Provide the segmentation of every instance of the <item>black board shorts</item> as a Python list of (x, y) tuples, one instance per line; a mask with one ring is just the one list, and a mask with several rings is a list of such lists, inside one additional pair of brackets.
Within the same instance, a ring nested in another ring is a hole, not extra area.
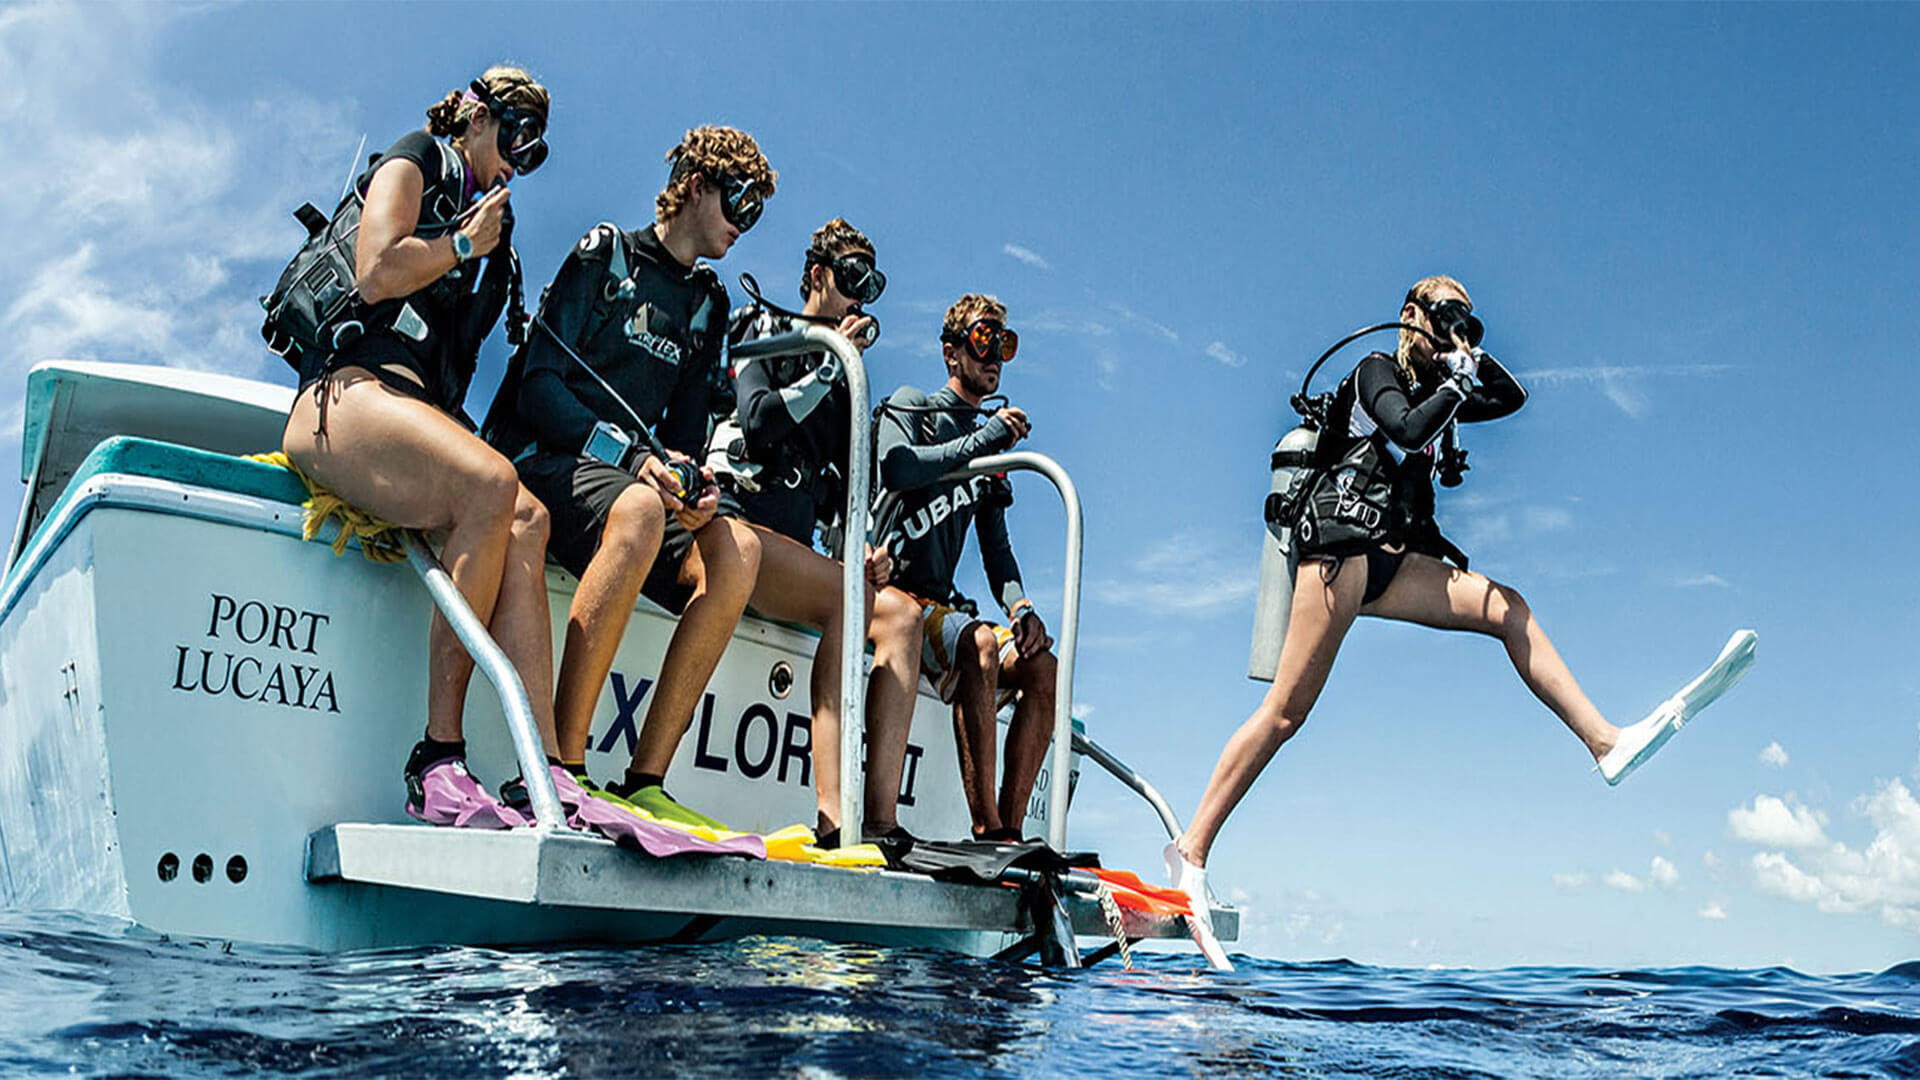
[[(514, 464), (521, 482), (547, 508), (551, 523), (548, 555), (577, 578), (582, 577), (600, 546), (612, 506), (623, 491), (640, 483), (633, 475), (606, 463), (583, 455), (538, 451)], [(668, 512), (660, 549), (641, 588), (642, 594), (675, 614), (682, 612), (693, 590), (679, 581), (679, 574), (695, 538)]]

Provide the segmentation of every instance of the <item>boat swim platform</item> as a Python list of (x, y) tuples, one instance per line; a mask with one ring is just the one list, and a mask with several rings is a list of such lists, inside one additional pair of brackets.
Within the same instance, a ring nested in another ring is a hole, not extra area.
[[(976, 953), (997, 951), (983, 938), (999, 935), (1009, 947), (1035, 931), (1017, 890), (1009, 886), (953, 883), (907, 872), (850, 869), (728, 855), (692, 854), (658, 858), (627, 850), (602, 837), (568, 830), (519, 829), (492, 831), (413, 825), (343, 823), (316, 830), (306, 840), (306, 877), (311, 886), (360, 887), (403, 894), (408, 906), (431, 906), (437, 897), (531, 909), (558, 918), (533, 920), (551, 927), (545, 934), (528, 925), (506, 933), (518, 943), (552, 934), (547, 940), (708, 940), (758, 934), (785, 934), (876, 945), (941, 945)], [(1189, 938), (1183, 918), (1122, 909), (1123, 929), (1130, 940)], [(1094, 896), (1070, 891), (1061, 898), (1076, 935), (1110, 940), (1112, 932)], [(1215, 906), (1212, 919), (1221, 940), (1238, 939), (1238, 909)]]

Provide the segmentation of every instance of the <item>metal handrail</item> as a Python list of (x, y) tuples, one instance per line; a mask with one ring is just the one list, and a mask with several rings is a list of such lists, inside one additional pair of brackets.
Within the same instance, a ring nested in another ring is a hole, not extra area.
[(563, 830), (568, 828), (548, 767), (527, 691), (516, 669), (465, 600), (442, 563), (416, 532), (403, 532), (409, 562), (463, 646), (494, 687), (499, 697), (539, 830)]
[(1176, 815), (1164, 798), (1143, 775), (1081, 732), (1073, 732), (1074, 747), (1095, 761), (1121, 782), (1132, 789), (1152, 806), (1171, 839), (1178, 841), (1183, 829)]
[(868, 530), (872, 448), (864, 421), (869, 409), (868, 380), (860, 353), (842, 334), (824, 326), (807, 324), (789, 332), (736, 345), (729, 352), (734, 359), (745, 360), (829, 350), (840, 360), (849, 393), (848, 465), (840, 558), (843, 566), (840, 702), (841, 735), (840, 834), (855, 842), (862, 837), (865, 780), (864, 735), (864, 673), (866, 610), (865, 544)]
[(1048, 842), (1057, 850), (1065, 850), (1072, 753), (1071, 706), (1080, 604), (1082, 541), (1082, 510), (1076, 487), (1063, 468), (1049, 456), (1029, 451), (1017, 451), (974, 458), (968, 465), (944, 475), (941, 480), (962, 479), (978, 475), (1032, 470), (1051, 480), (1061, 496), (1066, 515), (1066, 566), (1057, 654), (1056, 711), (1051, 748), (1051, 776)]

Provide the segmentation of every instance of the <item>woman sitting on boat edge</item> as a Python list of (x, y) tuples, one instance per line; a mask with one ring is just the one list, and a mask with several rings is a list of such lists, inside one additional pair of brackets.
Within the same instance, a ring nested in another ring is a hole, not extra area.
[[(438, 534), (441, 558), (467, 603), (500, 645), (526, 685), (547, 751), (555, 753), (549, 608), (543, 570), (549, 522), (544, 507), (520, 485), (510, 462), (476, 436), (462, 409), (480, 345), (504, 308), (513, 267), (507, 182), (543, 162), (550, 93), (521, 68), (498, 66), (428, 109), (428, 128), (401, 136), (357, 183), (364, 202), (354, 250), (354, 319), (364, 331), (335, 349), (310, 351), (300, 362), (299, 389), (283, 435), (283, 451), (307, 476), (358, 507), (397, 525)], [(431, 618), (426, 732), (406, 763), (407, 813), (432, 824), (503, 828), (526, 823), (526, 817), (496, 801), (465, 769), (462, 708), (475, 663), (438, 611)]]

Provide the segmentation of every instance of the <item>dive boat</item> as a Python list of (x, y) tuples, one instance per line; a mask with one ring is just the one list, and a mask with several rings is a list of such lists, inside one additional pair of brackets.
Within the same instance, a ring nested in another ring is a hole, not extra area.
[[(381, 564), (301, 538), (307, 489), (292, 471), (245, 456), (276, 449), (293, 392), (288, 386), (144, 365), (48, 361), (28, 375), (22, 448), (25, 494), (0, 588), (0, 905), (114, 915), (170, 936), (339, 950), (430, 944), (697, 941), (764, 933), (1019, 957), (1064, 939), (1069, 967), (1080, 959), (1072, 937), (1186, 938), (1185, 917), (1113, 907), (1084, 874), (1052, 875), (1053, 927), (1014, 871), (999, 885), (960, 884), (915, 874), (708, 855), (653, 858), (567, 827), (558, 810), (520, 683), (422, 541), (410, 538), (408, 562)], [(671, 771), (677, 794), (744, 830), (763, 833), (814, 817), (807, 690), (816, 635), (748, 612), (707, 690)], [(465, 717), (474, 772), (495, 783), (525, 770), (539, 825), (498, 832), (420, 826), (404, 815), (400, 768), (424, 718), (427, 621), (438, 603), (478, 662)], [(1170, 833), (1179, 826), (1151, 785), (1088, 738), (1069, 717), (1079, 581), (1079, 510), (1064, 470), (1037, 454), (1008, 454), (974, 463), (976, 471), (1036, 470), (1054, 481), (1069, 506), (1068, 593), (1060, 632), (1061, 680), (1054, 744), (1023, 826), (1064, 851), (1068, 803), (1081, 761), (1089, 757), (1148, 799)], [(592, 726), (589, 771), (617, 775), (630, 753), (674, 620), (642, 597)], [(970, 821), (959, 780), (949, 710), (923, 684), (901, 791), (900, 822), (921, 837), (964, 837)], [(839, 334), (812, 328), (755, 344), (764, 353), (844, 348), (858, 416), (867, 408), (864, 369)], [(843, 693), (847, 748), (861, 745), (864, 655), (851, 640)], [(547, 578), (558, 642), (575, 581), (551, 566)], [(1221, 940), (1237, 938), (1238, 912), (1216, 906), (1211, 919)], [(857, 439), (849, 487), (864, 492), (871, 461)], [(842, 818), (858, 831), (860, 776), (847, 782)], [(849, 533), (864, 536), (868, 508), (849, 499)], [(848, 574), (847, 610), (860, 611), (865, 582)]]

